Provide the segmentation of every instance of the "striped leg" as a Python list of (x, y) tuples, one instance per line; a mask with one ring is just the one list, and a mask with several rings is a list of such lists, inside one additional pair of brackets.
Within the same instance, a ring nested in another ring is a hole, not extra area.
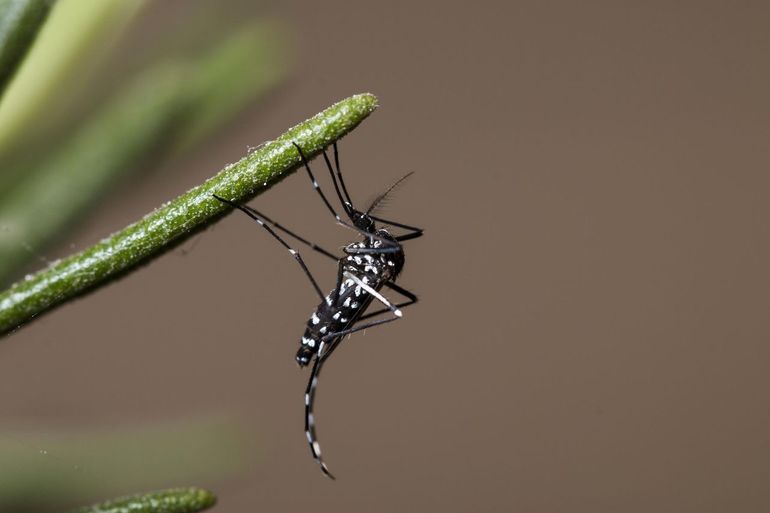
[(307, 267), (304, 261), (299, 253), (289, 245), (263, 220), (261, 215), (256, 211), (250, 208), (245, 207), (236, 203), (218, 196), (214, 194), (213, 196), (218, 200), (231, 206), (243, 212), (264, 228), (277, 240), (284, 246), (298, 263), (310, 281), (322, 301), (326, 298)]
[[(314, 459), (320, 466), (323, 473), (330, 478), (335, 479), (329, 470), (322, 458), (320, 446), (316, 436), (314, 415), (313, 411), (316, 388), (318, 383), (318, 379), (324, 359), (316, 357), (307, 386), (305, 394), (305, 430), (307, 439)], [(325, 348), (325, 342), (321, 341), (319, 347), (319, 352)]]

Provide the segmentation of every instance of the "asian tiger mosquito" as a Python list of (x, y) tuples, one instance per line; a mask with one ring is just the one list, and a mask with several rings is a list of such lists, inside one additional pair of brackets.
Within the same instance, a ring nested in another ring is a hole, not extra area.
[[(320, 299), (320, 303), (307, 322), (296, 357), (298, 364), (303, 367), (313, 363), (305, 395), (305, 431), (312, 455), (325, 475), (334, 479), (323, 459), (315, 431), (313, 408), (318, 378), (323, 364), (340, 344), (344, 337), (358, 331), (397, 320), (402, 317), (401, 309), (418, 301), (416, 295), (394, 283), (405, 262), (402, 242), (423, 236), (423, 229), (378, 217), (372, 213), (395, 187), (413, 173), (408, 173), (375, 199), (365, 212), (354, 207), (341, 173), (337, 143), (333, 144), (334, 156), (334, 169), (325, 149), (322, 153), (341, 205), (350, 223), (340, 217), (321, 189), (300, 146), (293, 142), (316, 192), (339, 224), (355, 231), (363, 236), (363, 240), (349, 244), (343, 249), (345, 255), (339, 258), (332, 253), (307, 240), (252, 208), (214, 195), (215, 198), (243, 212), (264, 228), (287, 249), (303, 270)], [(319, 253), (337, 262), (337, 274), (335, 288), (325, 296), (299, 253), (275, 231), (282, 232)], [(407, 298), (404, 302), (394, 304), (379, 292), (385, 287)], [(400, 235), (393, 235), (387, 230), (376, 226), (375, 221), (407, 231)], [(366, 314), (367, 309), (375, 298), (385, 307)], [(366, 322), (361, 322), (386, 313), (393, 315)]]

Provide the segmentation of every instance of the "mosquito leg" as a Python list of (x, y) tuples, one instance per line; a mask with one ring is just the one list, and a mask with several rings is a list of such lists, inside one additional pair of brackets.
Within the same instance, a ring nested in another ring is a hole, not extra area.
[(397, 241), (401, 242), (404, 241), (418, 238), (422, 236), (424, 231), (422, 228), (420, 228), (389, 220), (382, 218), (369, 214), (369, 217), (375, 220), (386, 224), (405, 229), (411, 232), (395, 237)]
[[(383, 246), (373, 247), (354, 247), (347, 246), (342, 250), (349, 255), (356, 255), (360, 254), (369, 255), (381, 254), (398, 253), (403, 251), (398, 241), (390, 240), (374, 236), (375, 238), (384, 242)], [(364, 234), (370, 236), (370, 234)]]
[(360, 248), (344, 248), (344, 252), (351, 255), (364, 254), (374, 255), (375, 254), (379, 254), (396, 253), (401, 251), (401, 248), (397, 246), (390, 246), (392, 247), (378, 248), (366, 248), (368, 247)]
[(422, 236), (424, 232), (423, 228), (419, 228), (374, 216), (370, 214), (369, 215), (370, 218), (381, 223), (409, 230), (409, 232), (405, 234), (401, 235), (395, 237), (396, 241), (400, 242), (404, 241), (418, 238)]
[[(381, 295), (362, 281), (350, 273), (344, 272), (345, 277), (352, 280), (385, 305), (394, 313), (393, 317), (374, 321), (335, 333), (327, 335), (321, 339), (305, 395), (305, 432), (314, 459), (320, 466), (323, 473), (331, 479), (335, 479), (322, 458), (320, 445), (317, 438), (315, 427), (314, 408), (315, 394), (321, 367), (338, 346), (344, 336), (359, 331), (379, 325), (394, 321), (401, 318), (401, 311)], [(385, 283), (392, 289), (410, 299), (409, 305), (417, 301), (417, 297), (410, 292), (394, 284)], [(328, 343), (329, 350), (325, 350)]]
[(425, 231), (421, 228), (412, 226), (397, 222), (389, 220), (369, 214), (369, 217), (377, 221), (394, 226), (405, 229), (417, 232), (422, 232)]
[(214, 194), (213, 196), (220, 201), (229, 205), (234, 208), (240, 210), (257, 222), (261, 226), (267, 230), (270, 234), (284, 246), (299, 264), (313, 286), (322, 301), (326, 298), (324, 295), (313, 276), (310, 272), (300, 254), (283, 240), (260, 216), (248, 209), (236, 203), (218, 196)]
[[(356, 276), (344, 270), (343, 276), (355, 283), (373, 297), (385, 305), (388, 311), (392, 312), (394, 316), (386, 319), (381, 319), (343, 330), (325, 335), (321, 340), (323, 342), (329, 342), (349, 334), (382, 324), (394, 321), (402, 318), (402, 313), (400, 309), (377, 291), (364, 282)], [(324, 353), (319, 347), (318, 357), (324, 360), (329, 357), (338, 344), (336, 343), (330, 343), (330, 349)]]
[(339, 223), (346, 224), (336, 212), (333, 207), (324, 194), (319, 185), (310, 167), (307, 159), (299, 145), (295, 142), (292, 142), (300, 156), (303, 164), (312, 183), (313, 187), (322, 199), (327, 208)]
[(394, 316), (400, 318), (404, 314), (386, 298), (376, 290), (366, 283), (359, 277), (347, 271), (343, 272), (344, 277), (351, 280), (368, 293), (374, 298), (381, 302), (383, 305), (393, 312)]
[(341, 287), (343, 279), (345, 261), (346, 260), (342, 259), (338, 261), (338, 266), (336, 283), (332, 297), (330, 301), (327, 301), (327, 304), (332, 305), (336, 305), (338, 301)]
[[(327, 208), (339, 224), (345, 227), (353, 230), (364, 236), (374, 240), (378, 240), (383, 244), (390, 247), (397, 248), (392, 241), (386, 239), (365, 231), (343, 220), (336, 212), (321, 189), (310, 167), (307, 159), (300, 147), (297, 143), (293, 142), (293, 144), (297, 150), (314, 188), (319, 194)], [(350, 214), (346, 209), (346, 213)]]
[(329, 251), (305, 239), (294, 232), (283, 226), (262, 213), (246, 205), (240, 205), (245, 209), (272, 225), (279, 230), (287, 234), (302, 243), (308, 246), (315, 251), (331, 259), (337, 261), (339, 258)]
[(415, 231), (417, 232), (408, 233), (403, 235), (397, 236), (394, 238), (399, 242), (401, 242), (418, 238), (422, 236), (423, 235), (423, 231)]
[(322, 152), (326, 165), (331, 177), (339, 200), (348, 217), (352, 217), (353, 207), (352, 202), (349, 201), (349, 198), (343, 198), (337, 179), (335, 176), (333, 168), (326, 151), (325, 148)]
[[(319, 376), (323, 362), (322, 358), (316, 357), (309, 379), (305, 394), (305, 433), (314, 459), (320, 466), (323, 473), (333, 480), (335, 479), (324, 462), (322, 458), (320, 446), (316, 435), (314, 414), (313, 414), (315, 395)], [(319, 351), (323, 350), (326, 343), (322, 340), (319, 345)]]
[(336, 141), (333, 143), (335, 166), (337, 175), (341, 186), (345, 196), (348, 202), (352, 205), (352, 200), (349, 194), (342, 176), (339, 161), (337, 142)]
[[(384, 319), (381, 319), (350, 328), (326, 335), (322, 339), (322, 341), (326, 341), (336, 337), (341, 337), (376, 326), (398, 320), (403, 317), (395, 316)], [(324, 353), (320, 358), (324, 360), (331, 354), (334, 348), (334, 347)]]
[[(394, 306), (400, 309), (414, 304), (418, 302), (418, 299), (416, 295), (392, 282), (384, 282), (384, 285), (394, 291), (407, 298), (408, 300), (404, 302), (395, 304)], [(384, 308), (377, 311), (363, 315), (357, 320), (360, 321), (391, 311), (389, 308)]]

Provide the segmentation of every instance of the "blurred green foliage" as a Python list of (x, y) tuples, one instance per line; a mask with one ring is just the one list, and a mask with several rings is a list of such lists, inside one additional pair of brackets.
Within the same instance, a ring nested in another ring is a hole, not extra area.
[(100, 55), (108, 53), (144, 4), (146, 0), (100, 0), (96, 2), (85, 2), (81, 0), (58, 0), (52, 7), (51, 12), (29, 51), (26, 58), (6, 90), (0, 103), (0, 158), (4, 158), (18, 146), (25, 146), (25, 140), (39, 130), (68, 99), (68, 95), (77, 85), (90, 78)]
[(47, 16), (53, 0), (0, 0), (0, 96), (35, 39)]
[(262, 23), (242, 28), (200, 59), (165, 61), (145, 71), (115, 94), (56, 149), (25, 171), (24, 178), (0, 193), (0, 285), (8, 284), (29, 257), (57, 237), (110, 187), (122, 175), (132, 171), (149, 156), (157, 156), (175, 143), (189, 145), (201, 139), (237, 111), (256, 94), (265, 92), (284, 75), (283, 54), (265, 51), (266, 47), (280, 46), (280, 30), (274, 25)]
[[(66, 236), (67, 231), (121, 180), (146, 170), (150, 161), (173, 156), (201, 143), (221, 126), (282, 81), (290, 66), (287, 29), (276, 21), (221, 19), (222, 7), (211, 2), (164, 31), (165, 40), (151, 42), (146, 60), (126, 67), (126, 53), (115, 54), (136, 19), (147, 11), (148, 0), (0, 0), (0, 285), (8, 283), (28, 267), (45, 248)], [(85, 499), (201, 479), (219, 479), (242, 466), (252, 450), (241, 430), (229, 422), (197, 422), (118, 433), (45, 434), (0, 432), (0, 511), (7, 513), (54, 511)], [(177, 489), (126, 498), (79, 510), (83, 512), (190, 513), (212, 506), (215, 497), (199, 489)], [(175, 38), (193, 41), (184, 48), (174, 48)]]
[(136, 426), (132, 428), (45, 432), (33, 430), (18, 431), (0, 430), (0, 453), (3, 463), (0, 467), (0, 511), (5, 513), (21, 511), (61, 511), (64, 504), (76, 504), (97, 496), (107, 496), (161, 486), (177, 486), (193, 481), (214, 481), (243, 470), (256, 454), (251, 435), (247, 428), (234, 420), (226, 418), (208, 418)]

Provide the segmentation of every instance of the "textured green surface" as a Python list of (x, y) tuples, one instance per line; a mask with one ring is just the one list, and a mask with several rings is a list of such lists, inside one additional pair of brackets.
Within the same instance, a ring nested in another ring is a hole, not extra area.
[(140, 81), (132, 85), (92, 119), (71, 141), (52, 153), (40, 166), (26, 172), (21, 182), (0, 197), (0, 284), (7, 284), (18, 267), (28, 261), (30, 252), (36, 252), (50, 236), (54, 236), (93, 200), (117, 175), (126, 170), (137, 160), (164, 142), (174, 123), (183, 113), (183, 107), (190, 102), (184, 87), (186, 75), (181, 67), (166, 66), (142, 77)]
[(124, 273), (174, 245), (231, 208), (212, 198), (212, 192), (238, 202), (250, 199), (293, 171), (300, 162), (300, 158), (291, 142), (298, 143), (309, 156), (315, 155), (323, 148), (352, 130), (376, 108), (377, 98), (370, 94), (361, 94), (343, 100), (304, 122), (290, 129), (277, 139), (266, 143), (236, 163), (229, 165), (212, 178), (147, 215), (143, 219), (82, 252), (55, 263), (46, 269), (22, 280), (0, 295), (0, 333), (6, 333), (55, 306)]
[(213, 494), (205, 490), (193, 488), (174, 489), (125, 497), (99, 504), (79, 509), (72, 513), (193, 513), (204, 510), (215, 504), (216, 499)]
[(0, 93), (2, 92), (35, 39), (46, 18), (53, 0), (0, 0)]
[[(242, 29), (216, 47), (206, 56), (193, 60), (162, 64), (147, 70), (137, 79), (123, 88), (67, 141), (47, 155), (41, 163), (26, 171), (20, 181), (6, 191), (0, 191), (0, 286), (7, 286), (19, 274), (19, 268), (29, 261), (30, 255), (40, 251), (51, 239), (60, 238), (68, 226), (112, 185), (119, 176), (134, 169), (150, 154), (157, 154), (179, 141), (193, 144), (256, 95), (262, 94), (284, 75), (282, 33), (269, 24), (256, 24)], [(268, 57), (266, 47), (275, 50), (275, 58)], [(236, 74), (240, 76), (235, 87), (231, 77)], [(262, 58), (254, 62), (255, 53)]]

